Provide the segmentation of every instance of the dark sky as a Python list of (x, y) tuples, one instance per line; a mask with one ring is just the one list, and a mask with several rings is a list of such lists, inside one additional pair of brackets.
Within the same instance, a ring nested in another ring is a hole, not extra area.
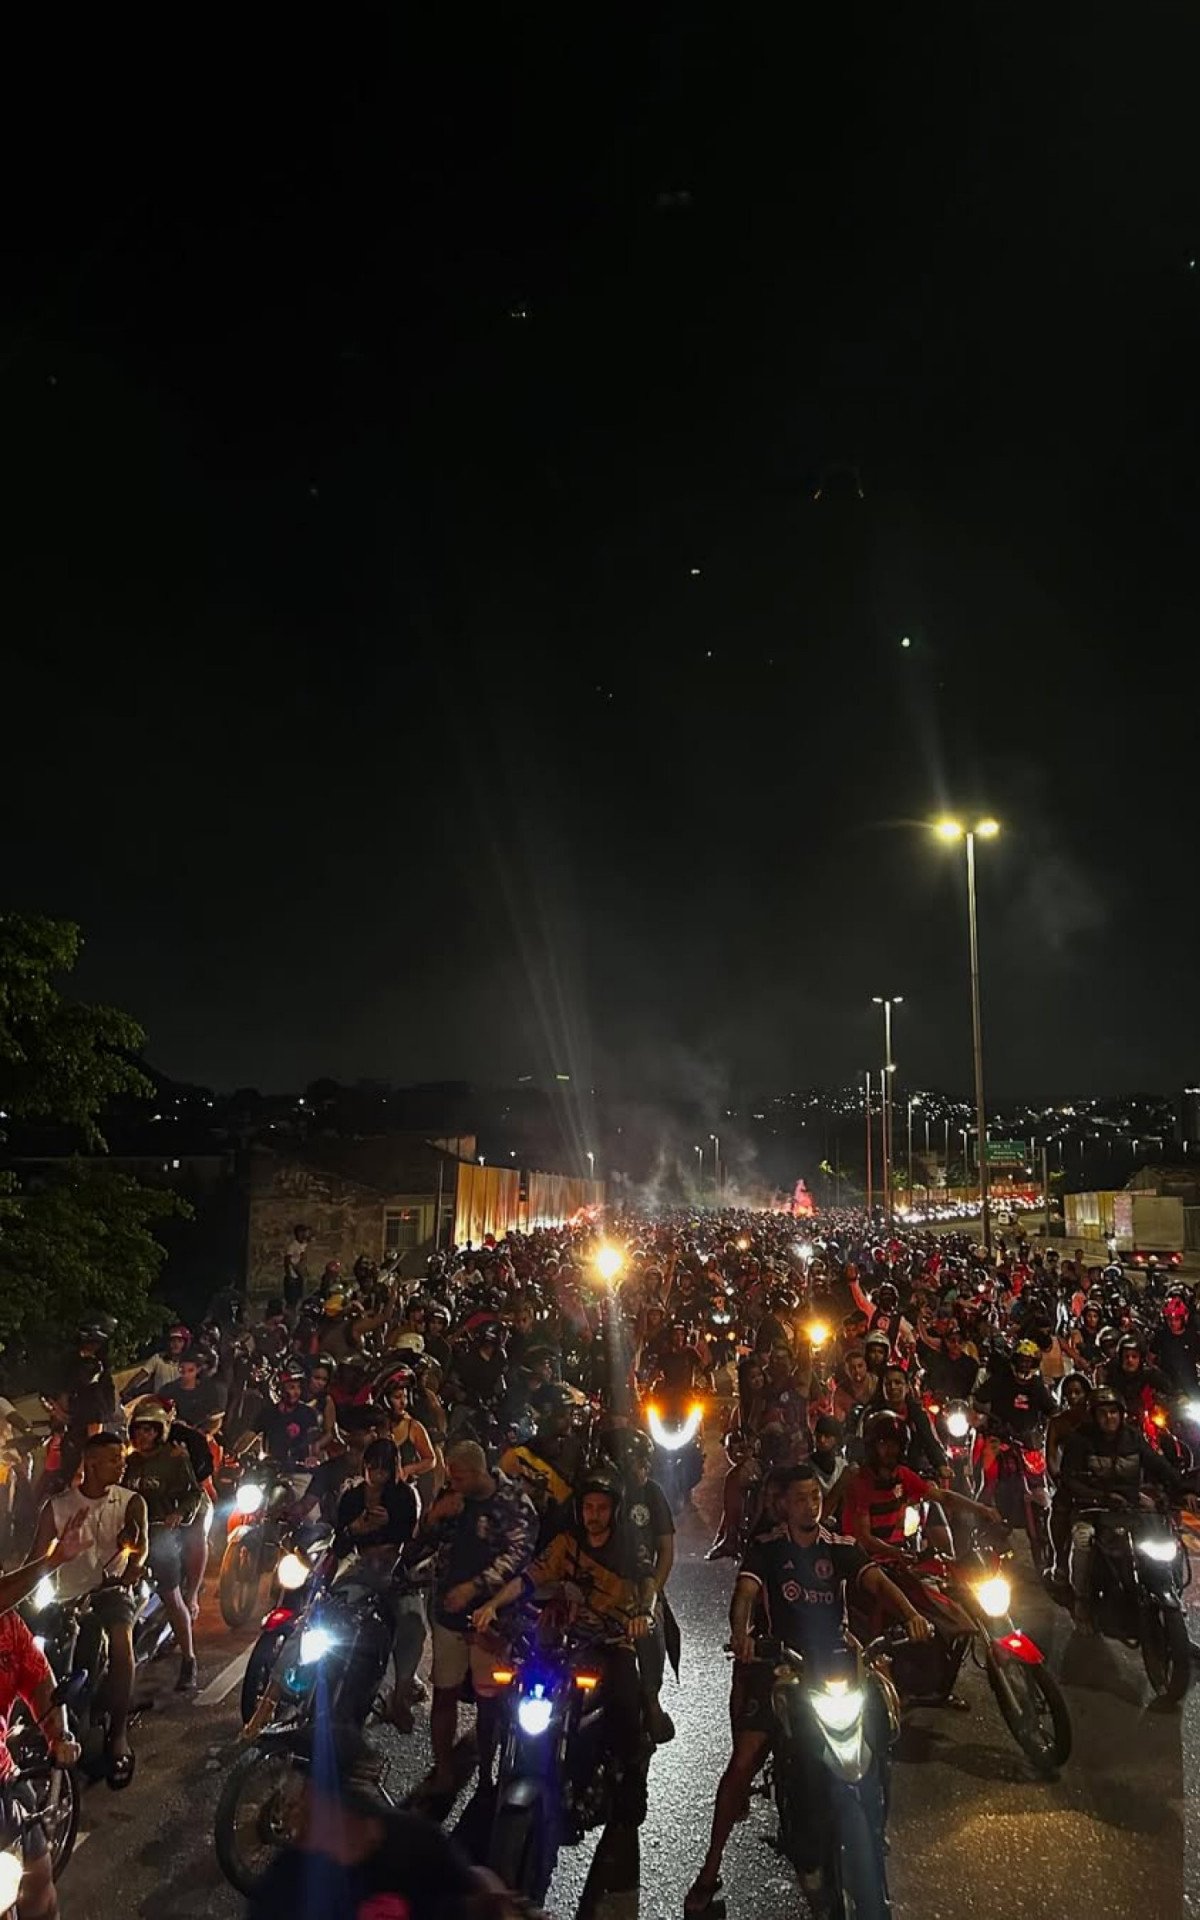
[(980, 854), (989, 1078), (1000, 1091), (1177, 1087), (1197, 1072), (1195, 824), (1200, 384), (1200, 32), (1193, 7), (1052, 9), (732, 9), (696, 0), (663, 8), (333, 9), (310, 34), (295, 10), (206, 11), (135, 30), (109, 11), (81, 29), (41, 15), (10, 51), (0, 295), (6, 902), (78, 918), (89, 940), (81, 984), (134, 1010), (162, 1068), (218, 1084), (294, 1085), (315, 1074), (492, 1078), (561, 1065), (627, 1091), (753, 1082), (769, 1088), (848, 1078), (882, 1056), (872, 992), (904, 993), (895, 1049), (906, 1079), (964, 1085), (970, 1070), (962, 867), (920, 829), (948, 801), (999, 815), (1005, 834)]

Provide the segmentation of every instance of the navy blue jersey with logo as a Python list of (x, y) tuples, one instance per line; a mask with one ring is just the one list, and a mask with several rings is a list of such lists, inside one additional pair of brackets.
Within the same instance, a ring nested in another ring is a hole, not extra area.
[(799, 1546), (785, 1529), (750, 1545), (738, 1573), (754, 1580), (762, 1587), (771, 1634), (800, 1654), (817, 1662), (843, 1646), (846, 1619), (845, 1594), (872, 1562), (855, 1541), (821, 1527), (811, 1546)]

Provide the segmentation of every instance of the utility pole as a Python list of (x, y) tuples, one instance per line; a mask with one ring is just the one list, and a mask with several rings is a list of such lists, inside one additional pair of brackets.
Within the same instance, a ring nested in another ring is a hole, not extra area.
[(873, 1129), (871, 1107), (871, 1075), (868, 1069), (865, 1075), (865, 1114), (866, 1136), (866, 1209), (869, 1217), (873, 1208), (873, 1190), (872, 1137)]

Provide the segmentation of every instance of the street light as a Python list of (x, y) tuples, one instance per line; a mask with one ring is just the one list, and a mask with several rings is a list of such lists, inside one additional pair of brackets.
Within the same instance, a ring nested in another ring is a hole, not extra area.
[(890, 997), (873, 996), (873, 1003), (883, 1008), (885, 1029), (885, 1058), (882, 1079), (882, 1120), (881, 1124), (882, 1172), (887, 1219), (890, 1226), (893, 1218), (893, 1202), (891, 1172), (892, 1150), (892, 1087), (895, 1065), (892, 1056), (891, 1014), (893, 1006), (903, 1004), (903, 996), (895, 995)]
[(591, 1150), (587, 1150), (585, 1155), (589, 1164), (589, 1178), (594, 1180), (595, 1172), (595, 1153)]
[[(913, 1109), (922, 1105), (921, 1095), (909, 1095), (907, 1103), (907, 1180), (909, 1195), (909, 1206), (912, 1202), (913, 1176), (913, 1138), (912, 1129)], [(928, 1122), (926, 1117), (926, 1127)]]
[(720, 1146), (719, 1137), (714, 1133), (710, 1133), (710, 1140), (714, 1146), (714, 1192), (719, 1206), (721, 1189)]
[(698, 1158), (698, 1179), (701, 1189), (703, 1185), (703, 1166), (704, 1150), (701, 1145), (695, 1145), (693, 1149)]
[(955, 819), (944, 818), (936, 823), (935, 831), (942, 840), (948, 843), (962, 839), (965, 843), (968, 890), (968, 913), (977, 1139), (977, 1167), (979, 1182), (983, 1241), (985, 1252), (991, 1252), (991, 1226), (988, 1196), (987, 1139), (984, 1088), (976, 893), (975, 844), (977, 838), (992, 839), (1000, 832), (999, 822), (986, 816), (969, 829)]

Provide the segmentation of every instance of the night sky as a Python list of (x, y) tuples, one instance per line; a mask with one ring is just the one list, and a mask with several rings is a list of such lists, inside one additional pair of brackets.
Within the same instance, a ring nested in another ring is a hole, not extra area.
[(1200, 471), (1200, 30), (1194, 9), (927, 7), (733, 10), (695, 1), (657, 9), (332, 9), (311, 35), (295, 10), (206, 11), (139, 29), (108, 11), (78, 29), (43, 13), (10, 48), (0, 312), (4, 564), (4, 903), (79, 919), (89, 941), (80, 986), (136, 1013), (160, 1068), (215, 1084), (299, 1085), (313, 1075), (496, 1079), (562, 1067), (625, 1093), (847, 1080), (882, 1057), (873, 993), (904, 993), (894, 1052), (909, 1083), (969, 1084), (963, 865), (921, 829), (947, 803), (997, 814), (1005, 833), (979, 856), (986, 1038), (996, 1092), (1175, 1089), (1197, 1073), (1195, 823)]

